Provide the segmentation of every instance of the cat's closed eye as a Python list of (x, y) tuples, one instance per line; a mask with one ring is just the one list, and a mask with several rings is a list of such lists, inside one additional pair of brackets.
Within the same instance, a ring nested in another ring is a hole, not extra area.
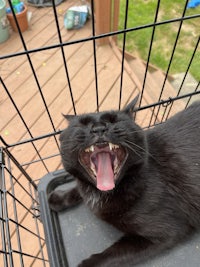
[(101, 120), (104, 122), (112, 123), (116, 123), (117, 121), (117, 115), (114, 113), (105, 113), (107, 114), (103, 114), (101, 117)]
[(87, 126), (88, 125), (92, 122), (92, 118), (89, 116), (84, 116), (82, 117), (81, 117), (79, 121), (82, 125)]

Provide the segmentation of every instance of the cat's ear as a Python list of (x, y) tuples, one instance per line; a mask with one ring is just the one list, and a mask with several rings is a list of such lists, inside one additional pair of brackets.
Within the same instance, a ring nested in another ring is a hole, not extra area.
[(68, 114), (67, 115), (63, 114), (62, 114), (65, 119), (69, 122), (76, 117), (76, 115)]
[(139, 97), (139, 93), (124, 109), (122, 111), (127, 114), (132, 115), (136, 108), (136, 104), (137, 104)]

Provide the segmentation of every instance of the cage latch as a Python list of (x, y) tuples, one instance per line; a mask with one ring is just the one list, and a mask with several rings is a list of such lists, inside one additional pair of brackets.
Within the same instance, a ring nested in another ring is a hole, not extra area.
[(169, 96), (168, 100), (164, 101), (166, 100), (161, 100), (162, 103), (163, 101), (162, 106), (165, 107), (166, 107), (170, 105), (173, 101), (174, 100), (170, 97)]
[(5, 161), (4, 156), (3, 149), (4, 148), (0, 147), (0, 165), (5, 165)]

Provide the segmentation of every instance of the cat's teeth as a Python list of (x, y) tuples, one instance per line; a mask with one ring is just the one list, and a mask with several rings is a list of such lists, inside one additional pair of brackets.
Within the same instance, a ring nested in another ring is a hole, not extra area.
[(94, 146), (93, 145), (85, 149), (85, 152), (89, 153), (90, 152), (94, 152)]
[(117, 149), (119, 148), (119, 146), (111, 143), (109, 143), (109, 146), (110, 150)]
[[(118, 149), (119, 147), (120, 146), (110, 143), (109, 144), (109, 148), (111, 152), (113, 149)], [(91, 145), (91, 146), (85, 149), (85, 152), (89, 153), (90, 152), (94, 152), (95, 148), (94, 149), (94, 145)]]
[(109, 147), (111, 151), (113, 148), (113, 144), (111, 143), (109, 143)]
[(94, 166), (91, 166), (91, 170), (92, 170), (95, 176), (97, 175), (96, 170)]

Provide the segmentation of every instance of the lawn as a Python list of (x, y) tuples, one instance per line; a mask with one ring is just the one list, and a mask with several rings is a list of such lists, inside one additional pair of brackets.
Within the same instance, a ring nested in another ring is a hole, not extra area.
[[(170, 69), (170, 74), (185, 72), (194, 50), (196, 44), (200, 34), (200, 18), (195, 18), (183, 22), (178, 41)], [(163, 25), (156, 26), (150, 61), (150, 62), (165, 71), (167, 70), (172, 53), (180, 22), (170, 23)], [(155, 22), (154, 21), (157, 4), (157, 1), (153, 0), (131, 0), (129, 3), (127, 28), (131, 28)], [(127, 33), (126, 38), (126, 50), (130, 52), (134, 55), (137, 55), (147, 61), (147, 59), (152, 32), (152, 28), (146, 28), (148, 29), (139, 30)], [(181, 0), (171, 1), (161, 0), (158, 15), (158, 22), (170, 19), (181, 17), (184, 9), (185, 1)], [(200, 79), (200, 44), (196, 53), (189, 71), (198, 82)], [(120, 29), (124, 29), (124, 24), (126, 0), (120, 0), (120, 19), (119, 21)], [(185, 16), (200, 14), (200, 6), (193, 9), (187, 9)], [(119, 45), (122, 46), (123, 35), (119, 35)]]

